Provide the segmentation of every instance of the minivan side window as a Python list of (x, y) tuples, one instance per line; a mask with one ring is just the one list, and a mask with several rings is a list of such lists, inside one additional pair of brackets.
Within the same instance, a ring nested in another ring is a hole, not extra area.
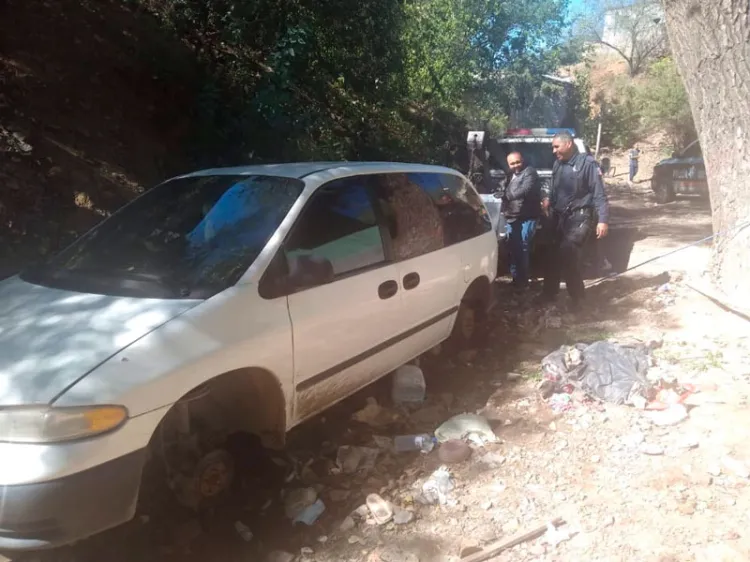
[(467, 180), (458, 175), (427, 172), (400, 174), (386, 174), (378, 177), (383, 179), (378, 182), (380, 196), (384, 193), (387, 204), (384, 212), (393, 216), (390, 229), (396, 259), (407, 259), (474, 238), (492, 230), (491, 222), (482, 201)]
[(346, 275), (384, 263), (386, 259), (380, 228), (365, 177), (359, 176), (335, 180), (317, 190), (297, 221), (284, 245), (284, 249), (292, 290), (300, 290), (331, 282)]
[(405, 260), (442, 249), (444, 245), (444, 227), (438, 209), (429, 196), (412, 178), (412, 174), (402, 173), (389, 173), (375, 175), (375, 190), (381, 212), (384, 216), (390, 236), (391, 250), (395, 261)]

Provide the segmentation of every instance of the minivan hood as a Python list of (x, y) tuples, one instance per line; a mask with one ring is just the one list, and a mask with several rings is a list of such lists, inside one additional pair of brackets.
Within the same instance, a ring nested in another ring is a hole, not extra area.
[(110, 357), (164, 323), (201, 302), (194, 300), (145, 299), (82, 293), (50, 288), (25, 282), (17, 276), (0, 282), (0, 406), (49, 403), (81, 378)]

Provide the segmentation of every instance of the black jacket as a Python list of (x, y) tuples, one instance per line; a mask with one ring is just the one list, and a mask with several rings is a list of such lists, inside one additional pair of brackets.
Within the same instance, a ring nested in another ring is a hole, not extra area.
[[(598, 222), (608, 223), (609, 217), (609, 205), (603, 181), (601, 172), (596, 161), (592, 156), (576, 153), (568, 162), (564, 164), (556, 160), (553, 166), (553, 177), (551, 187), (551, 193), (544, 195), (550, 198), (553, 208), (562, 213), (584, 208), (594, 209), (598, 215)], [(566, 165), (572, 166), (574, 179), (572, 185), (560, 186), (563, 175), (562, 167)]]
[(521, 173), (512, 176), (506, 188), (504, 197), (506, 201), (504, 207), (503, 214), (508, 218), (534, 219), (539, 218), (540, 214), (541, 190), (541, 183), (538, 175), (536, 171), (533, 167), (527, 166)]

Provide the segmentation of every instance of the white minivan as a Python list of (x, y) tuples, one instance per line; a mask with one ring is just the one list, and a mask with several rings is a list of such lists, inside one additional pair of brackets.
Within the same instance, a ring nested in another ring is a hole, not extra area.
[(484, 205), (466, 178), (452, 169), (412, 163), (290, 163), (286, 164), (205, 170), (166, 181), (143, 194), (46, 262), (0, 283), (0, 551), (41, 550), (72, 543), (132, 519), (146, 475), (158, 474), (184, 504), (198, 509), (228, 492), (235, 467), (224, 441), (234, 431), (251, 432), (270, 447), (282, 447), (286, 431), (441, 343), (465, 341), (490, 302), (497, 261), (497, 243)]

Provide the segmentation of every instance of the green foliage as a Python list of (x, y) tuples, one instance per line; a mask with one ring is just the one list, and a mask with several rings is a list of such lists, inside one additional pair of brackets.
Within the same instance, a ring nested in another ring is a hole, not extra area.
[(629, 148), (637, 139), (641, 130), (640, 119), (640, 108), (636, 99), (636, 87), (628, 81), (621, 81), (615, 88), (615, 93), (605, 98), (596, 100), (600, 107), (600, 119), (602, 123), (602, 145), (618, 148)]
[(637, 81), (622, 77), (618, 79), (613, 88), (614, 94), (595, 100), (601, 108), (600, 117), (603, 125), (602, 144), (616, 148), (628, 148), (640, 138), (647, 136), (655, 131), (664, 131), (675, 148), (680, 148), (696, 137), (692, 115), (686, 92), (673, 60), (668, 56), (651, 64), (646, 74)]
[(682, 79), (672, 58), (663, 58), (650, 66), (647, 79), (639, 89), (638, 94), (639, 104), (641, 108), (642, 125), (648, 129), (659, 129), (665, 131), (674, 147), (679, 149), (697, 137), (688, 98)]
[(176, 37), (192, 46), (205, 71), (195, 86), (195, 107), (188, 108), (195, 131), (193, 143), (197, 164), (309, 159), (407, 159), (454, 164), (461, 159), (466, 125), (487, 127), (496, 132), (505, 127), (511, 109), (526, 104), (546, 74), (573, 55), (563, 36), (567, 0), (358, 0), (257, 0), (237, 3), (232, 0), (133, 0), (148, 8)]
[(590, 101), (591, 93), (591, 84), (590, 69), (587, 67), (575, 73), (574, 91), (571, 101), (571, 109), (573, 113), (576, 128), (579, 132), (579, 134), (589, 146), (594, 146), (596, 141), (597, 127), (597, 121), (592, 114)]

